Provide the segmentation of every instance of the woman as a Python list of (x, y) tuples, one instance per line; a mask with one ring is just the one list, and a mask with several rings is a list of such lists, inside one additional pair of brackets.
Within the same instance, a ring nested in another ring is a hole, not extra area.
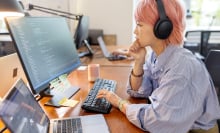
[[(136, 36), (136, 41), (130, 46), (128, 54), (134, 57), (134, 65), (130, 75), (127, 90), (128, 94), (133, 97), (142, 98), (147, 98), (149, 102), (145, 104), (132, 104), (126, 100), (122, 99), (113, 92), (109, 92), (103, 89), (99, 91), (97, 98), (105, 98), (114, 106), (119, 108), (126, 116), (128, 120), (141, 129), (153, 133), (174, 133), (201, 132), (218, 133), (218, 127), (215, 121), (220, 118), (220, 110), (215, 89), (208, 73), (204, 65), (201, 61), (194, 57), (192, 53), (181, 47), (183, 40), (185, 24), (185, 18), (184, 9), (181, 2), (178, 0), (140, 0), (140, 1), (135, 12), (135, 17), (137, 25), (134, 33)], [(151, 53), (147, 53), (146, 46), (151, 47), (152, 51)], [(158, 22), (159, 18), (164, 20), (159, 20), (159, 25)], [(151, 56), (146, 57), (146, 54)]]

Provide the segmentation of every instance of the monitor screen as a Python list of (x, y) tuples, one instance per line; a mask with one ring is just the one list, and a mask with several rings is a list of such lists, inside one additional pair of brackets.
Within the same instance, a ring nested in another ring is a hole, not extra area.
[(15, 46), (28, 80), (31, 88), (34, 94), (38, 94), (44, 90), (49, 87), (49, 83), (54, 79), (63, 74), (66, 74), (80, 66), (81, 63), (73, 41), (65, 18), (59, 17), (22, 17), (18, 18), (12, 17), (7, 17), (6, 21), (8, 28), (14, 42)]
[(87, 16), (81, 16), (79, 20), (78, 19), (78, 23), (74, 36), (76, 47), (77, 49), (81, 47), (83, 44), (85, 39), (86, 41), (88, 37), (89, 27), (89, 17)]

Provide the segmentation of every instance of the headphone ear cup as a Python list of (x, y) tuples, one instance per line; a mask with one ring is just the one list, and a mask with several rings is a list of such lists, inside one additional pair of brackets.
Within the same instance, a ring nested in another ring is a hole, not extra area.
[(156, 23), (154, 27), (154, 33), (157, 38), (162, 39), (167, 39), (171, 33), (173, 29), (173, 27), (172, 22), (168, 19), (162, 19), (164, 20), (159, 19)]

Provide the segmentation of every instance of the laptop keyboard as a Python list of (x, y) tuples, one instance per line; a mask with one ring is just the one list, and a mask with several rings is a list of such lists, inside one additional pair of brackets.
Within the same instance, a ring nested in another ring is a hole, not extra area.
[(123, 60), (127, 58), (127, 56), (121, 55), (114, 55), (110, 54), (110, 56), (106, 58), (108, 58), (108, 60), (112, 61)]
[(99, 90), (102, 89), (106, 89), (110, 91), (112, 91), (114, 92), (116, 88), (116, 81), (107, 79), (102, 79), (100, 78), (96, 80), (94, 84), (92, 89), (90, 91), (88, 95), (82, 105), (82, 108), (86, 110), (86, 111), (90, 111), (99, 113), (103, 113), (106, 114), (110, 112), (112, 106), (111, 106), (110, 102), (109, 102), (104, 98), (97, 99), (96, 96)]
[(80, 118), (73, 118), (75, 119), (70, 119), (58, 120), (54, 121), (53, 133), (82, 133), (82, 129), (81, 120)]

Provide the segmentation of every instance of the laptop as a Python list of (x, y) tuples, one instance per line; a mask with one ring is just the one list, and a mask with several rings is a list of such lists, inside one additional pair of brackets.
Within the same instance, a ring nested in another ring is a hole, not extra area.
[[(31, 92), (22, 79), (18, 79), (13, 86), (6, 95), (0, 105), (0, 114), (1, 118), (9, 130), (14, 133), (60, 133), (56, 129), (58, 128), (61, 133), (67, 133), (71, 132), (78, 133), (109, 133), (109, 130), (107, 124), (103, 115), (101, 114), (90, 115), (65, 118), (53, 119), (50, 120), (44, 111), (34, 97)], [(61, 123), (65, 121), (65, 125), (63, 127)]]
[(123, 55), (113, 55), (108, 51), (105, 43), (102, 37), (103, 36), (99, 36), (97, 39), (98, 42), (104, 55), (108, 60), (113, 61), (127, 59), (127, 56)]

